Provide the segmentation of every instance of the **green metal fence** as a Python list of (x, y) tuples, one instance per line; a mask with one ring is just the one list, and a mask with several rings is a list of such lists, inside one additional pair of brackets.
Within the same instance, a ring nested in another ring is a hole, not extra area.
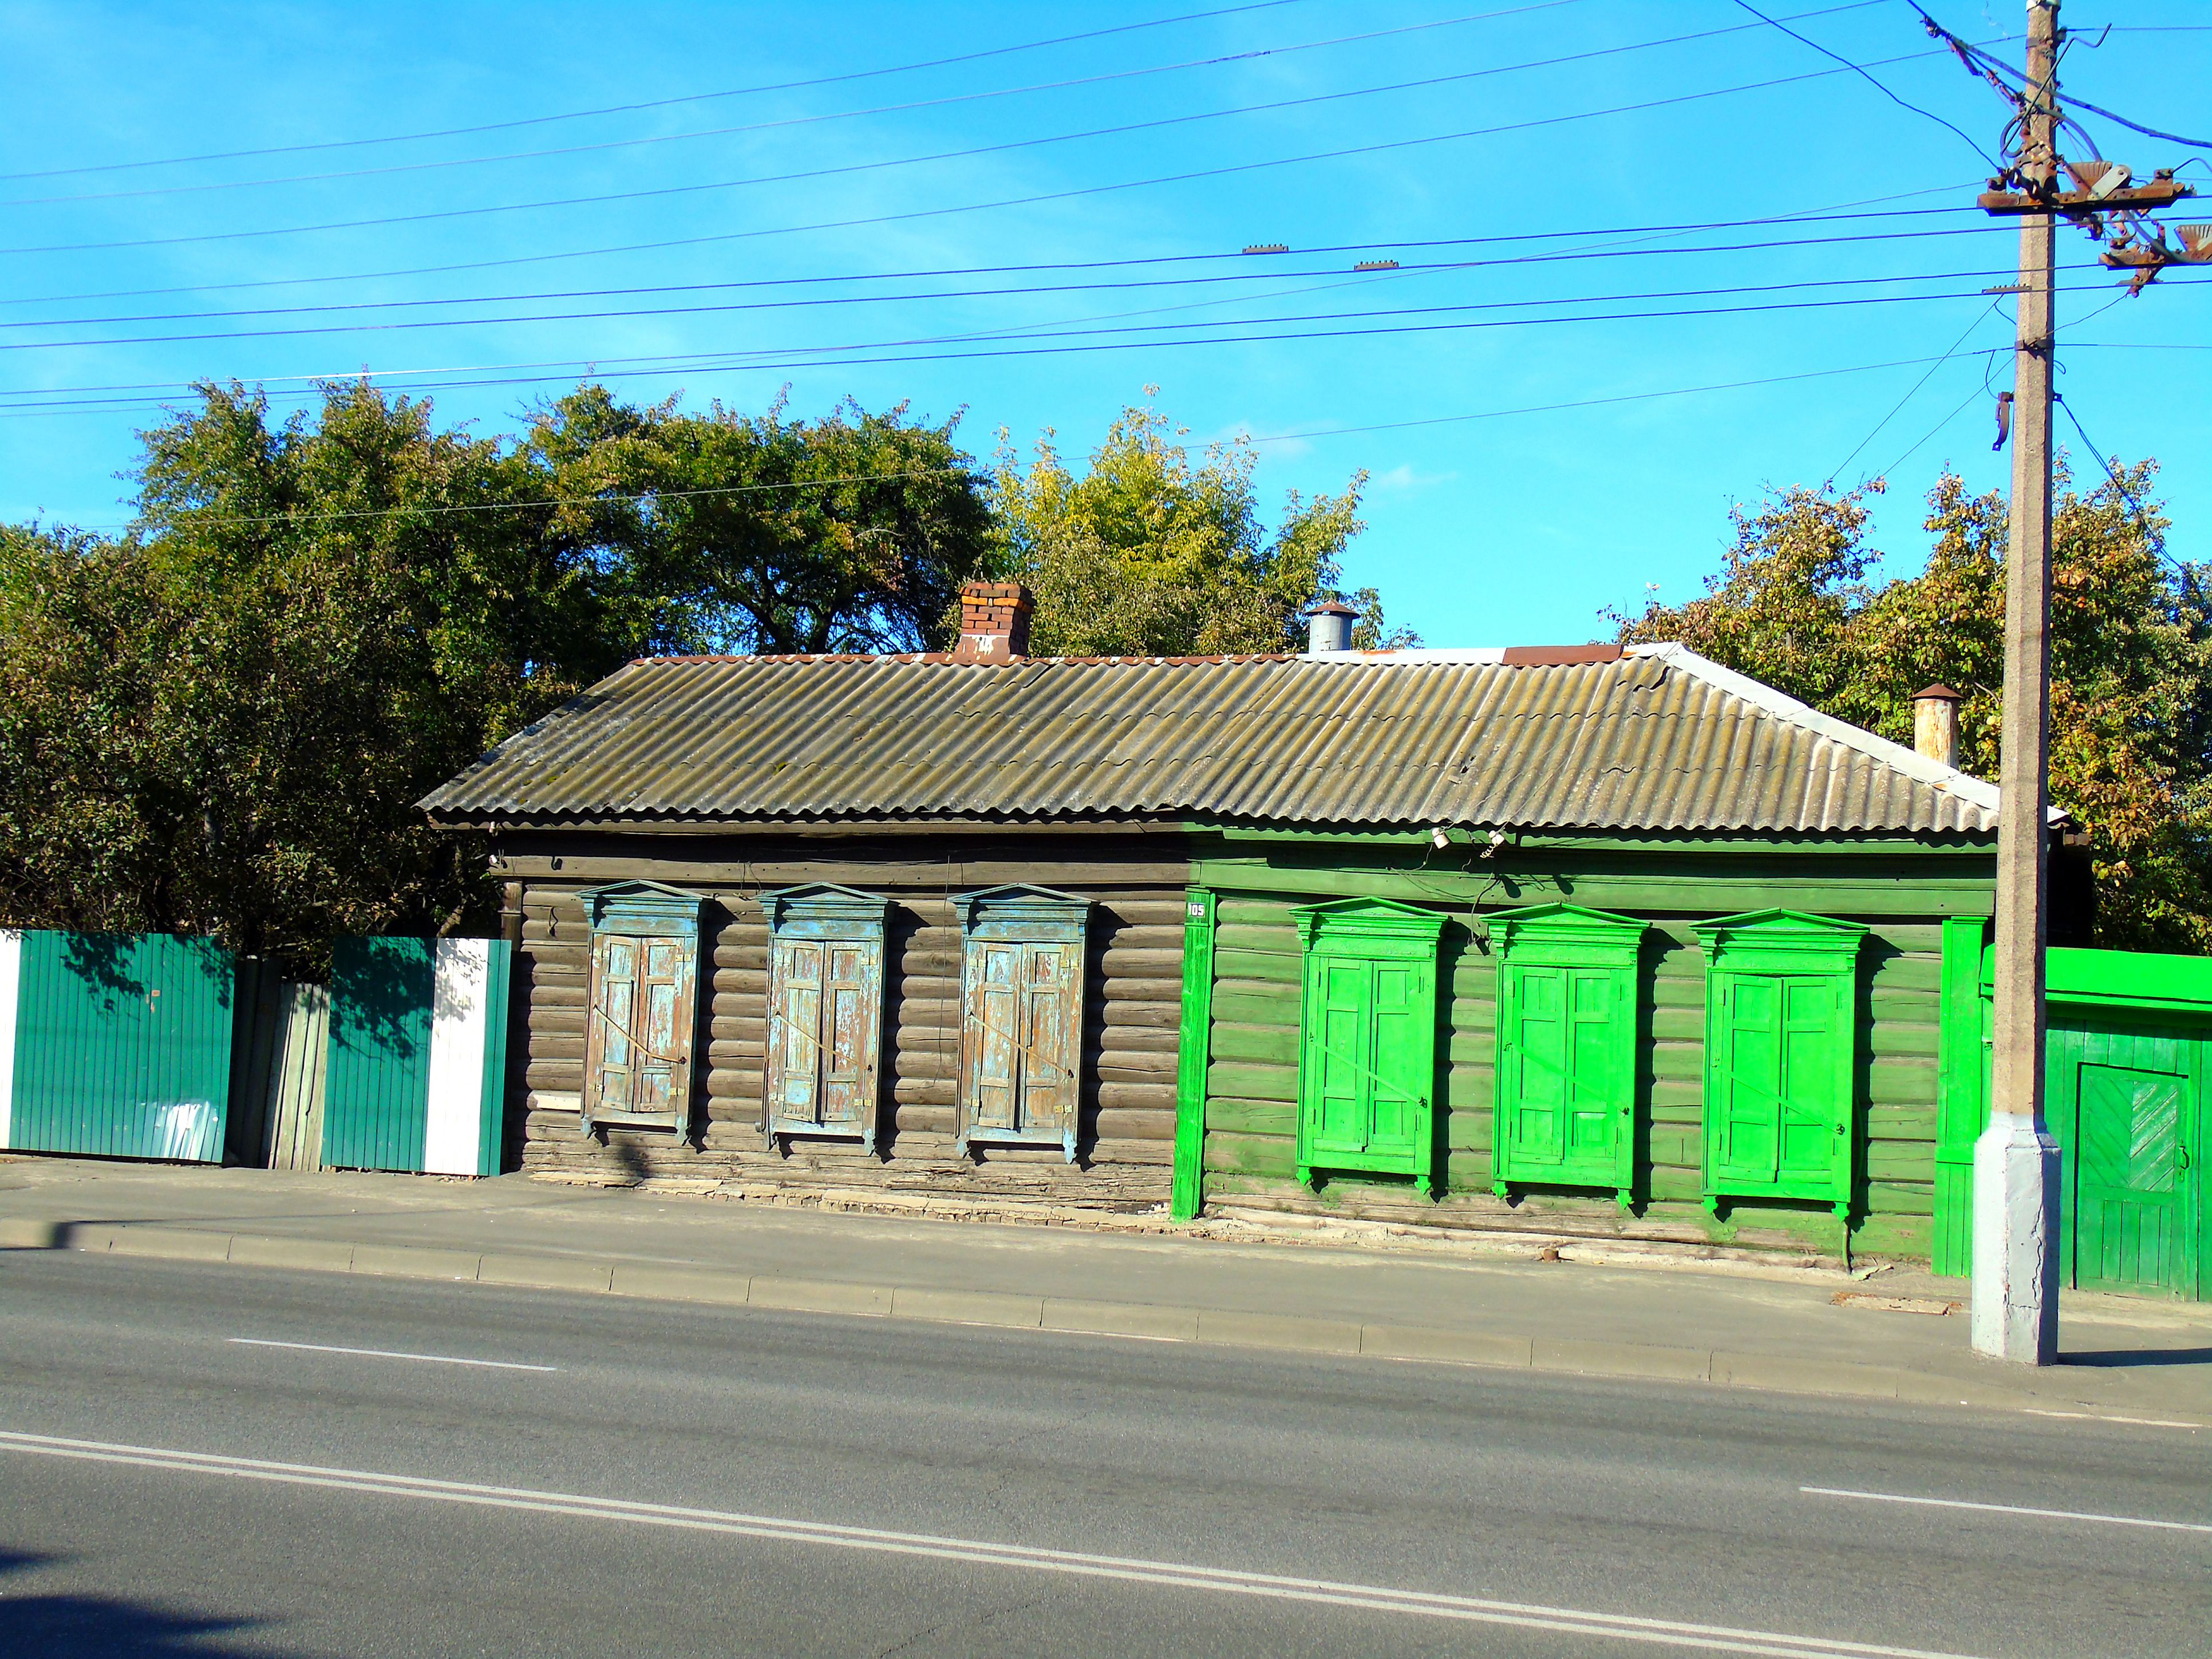
[(46, 931), (0, 932), (0, 1146), (18, 1150), (213, 1162), (222, 1158), (233, 1038), (235, 965), (230, 955), (210, 940), (152, 935), (96, 935)]
[(496, 1174), (501, 1160), (509, 947), (503, 940), (394, 939), (345, 939), (334, 945), (322, 1135), (322, 1162), (331, 1167), (471, 1175)]

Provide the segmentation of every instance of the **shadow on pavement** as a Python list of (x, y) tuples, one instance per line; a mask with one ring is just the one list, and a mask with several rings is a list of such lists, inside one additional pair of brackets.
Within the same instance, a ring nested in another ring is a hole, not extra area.
[[(0, 1583), (0, 1622), (7, 1650), (50, 1659), (285, 1659), (285, 1650), (258, 1643), (248, 1648), (218, 1639), (254, 1630), (260, 1620), (196, 1615), (124, 1598), (77, 1594), (25, 1594), (15, 1587)], [(0, 1578), (54, 1564), (57, 1558), (0, 1547)]]
[(2144, 1366), (2164, 1366), (2212, 1364), (2212, 1346), (2174, 1349), (2127, 1349), (2061, 1353), (2059, 1364), (2066, 1365), (2113, 1369)]

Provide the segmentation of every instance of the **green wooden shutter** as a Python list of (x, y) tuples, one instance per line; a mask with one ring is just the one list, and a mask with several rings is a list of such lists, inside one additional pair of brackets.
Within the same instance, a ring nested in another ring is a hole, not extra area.
[(1319, 1171), (1364, 1171), (1412, 1176), (1432, 1197), (1441, 1190), (1435, 1109), (1437, 957), (1443, 921), (1441, 915), (1380, 900), (1358, 899), (1303, 908), (1295, 912), (1305, 951), (1302, 983), (1297, 1168), (1309, 1184)]
[(1309, 1145), (1314, 1152), (1326, 1156), (1358, 1156), (1367, 1152), (1371, 1125), (1369, 1041), (1374, 1018), (1373, 964), (1359, 960), (1322, 956), (1314, 958), (1316, 1018), (1309, 1038), (1314, 1086), (1305, 1102)]
[(1638, 1060), (1638, 973), (1644, 922), (1565, 903), (1503, 913), (1491, 920), (1492, 940), (1501, 959), (1493, 1133), (1493, 1190), (1508, 1196), (1514, 1182), (1611, 1188), (1624, 1206), (1632, 1200)]
[(1433, 1084), (1436, 1001), (1433, 964), (1429, 963), (1387, 961), (1371, 964), (1370, 1068), (1365, 1081), (1370, 1125), (1368, 1151), (1372, 1157), (1401, 1158), (1414, 1165), (1429, 1121), (1429, 1097)]
[(1203, 1164), (1206, 1132), (1206, 1075), (1210, 1057), (1214, 963), (1215, 896), (1204, 889), (1192, 889), (1186, 896), (1182, 988), (1177, 1051), (1177, 1115), (1170, 1213), (1175, 1220), (1192, 1220), (1201, 1212), (1204, 1201)]
[(1851, 1015), (1852, 986), (1832, 976), (1810, 978), (1791, 977), (1781, 981), (1781, 1066), (1777, 1181), (1805, 1187), (1809, 1196), (1826, 1196), (1832, 1179), (1837, 1139), (1849, 1132), (1848, 1103), (1837, 1097), (1838, 1083), (1850, 1076), (1849, 1045), (1856, 1039)]
[(1705, 1147), (1706, 1204), (1716, 1211), (1725, 1196), (1824, 1201), (1847, 1218), (1857, 1164), (1858, 1112), (1856, 1097), (1859, 950), (1867, 930), (1855, 925), (1785, 910), (1771, 910), (1702, 925), (1697, 929), (1709, 963)]
[(1515, 1172), (1524, 1179), (1540, 1180), (1559, 1170), (1565, 1155), (1568, 1135), (1566, 1121), (1570, 1078), (1567, 969), (1528, 965), (1513, 969), (1515, 995), (1504, 1060), (1508, 1080), (1502, 1109), (1504, 1133)]
[(1617, 1176), (1631, 1151), (1635, 1084), (1635, 994), (1632, 974), (1613, 969), (1577, 969), (1570, 974), (1567, 995), (1570, 1074), (1565, 1161), (1569, 1170)]
[(640, 1111), (673, 1119), (688, 1089), (692, 1032), (692, 948), (689, 941), (648, 938), (638, 942), (640, 969), (637, 983), (638, 1012), (633, 1060), (636, 1100)]
[(822, 1063), (817, 1119), (825, 1128), (857, 1132), (865, 1114), (876, 1037), (874, 1009), (880, 1004), (880, 994), (875, 994), (868, 950), (856, 942), (830, 942), (823, 949), (823, 1028), (818, 1049)]
[(1774, 1182), (1778, 1170), (1781, 1078), (1780, 981), (1771, 976), (1733, 974), (1721, 987), (1722, 1060), (1709, 1082), (1717, 1096), (1707, 1118), (1717, 1131), (1711, 1155), (1713, 1174), (1721, 1181), (1763, 1187)]

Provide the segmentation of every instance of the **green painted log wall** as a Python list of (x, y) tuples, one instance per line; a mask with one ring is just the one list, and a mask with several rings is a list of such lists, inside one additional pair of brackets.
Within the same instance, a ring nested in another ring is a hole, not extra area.
[[(1714, 875), (1700, 859), (1658, 860), (1607, 854), (1612, 868), (1458, 874), (1395, 868), (1421, 855), (1346, 848), (1334, 864), (1323, 848), (1200, 860), (1194, 878), (1219, 894), (1204, 1108), (1205, 1197), (1307, 1202), (1294, 1178), (1300, 955), (1292, 909), (1317, 899), (1367, 891), (1443, 909), (1449, 916), (1441, 948), (1438, 1050), (1449, 1187), (1434, 1219), (1474, 1221), (1504, 1208), (1489, 1192), (1497, 981), (1483, 918), (1488, 912), (1565, 897), (1650, 921), (1641, 970), (1635, 1229), (1657, 1225), (1674, 1235), (1838, 1248), (1840, 1225), (1825, 1208), (1733, 1200), (1717, 1221), (1701, 1207), (1705, 966), (1692, 924), (1754, 902), (1778, 902), (1864, 923), (1874, 931), (1860, 962), (1856, 1126), (1859, 1145), (1850, 1242), (1856, 1249), (1925, 1256), (1930, 1249), (1937, 1163), (1945, 920), (1989, 910), (1992, 866), (1986, 854), (1830, 860), (1792, 881), (1741, 857)], [(1386, 1182), (1334, 1176), (1311, 1201), (1319, 1206), (1402, 1214), (1413, 1191)], [(1595, 1223), (1620, 1218), (1609, 1192), (1528, 1192), (1514, 1212), (1524, 1224), (1544, 1215)]]

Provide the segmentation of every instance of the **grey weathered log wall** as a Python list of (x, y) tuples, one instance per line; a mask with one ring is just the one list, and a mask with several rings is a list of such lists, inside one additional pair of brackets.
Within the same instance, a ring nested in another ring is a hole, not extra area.
[[(702, 1176), (738, 1181), (748, 1189), (886, 1188), (1146, 1208), (1167, 1198), (1172, 1161), (1186, 864), (1179, 836), (1127, 835), (680, 837), (538, 832), (503, 836), (500, 849), (520, 937), (514, 998), (522, 1008), (509, 1077), (510, 1139), (525, 1169), (622, 1177)], [(989, 1147), (973, 1158), (955, 1154), (961, 1026), (961, 934), (951, 897), (959, 892), (1019, 881), (1091, 899), (1078, 1164), (1068, 1166), (1059, 1148)], [(759, 892), (811, 882), (832, 882), (890, 896), (878, 1156), (850, 1140), (798, 1139), (787, 1157), (763, 1136), (769, 933)], [(611, 881), (656, 879), (709, 896), (701, 958), (700, 1058), (690, 1134), (614, 1128), (587, 1135), (580, 1126), (591, 941), (582, 892)]]

